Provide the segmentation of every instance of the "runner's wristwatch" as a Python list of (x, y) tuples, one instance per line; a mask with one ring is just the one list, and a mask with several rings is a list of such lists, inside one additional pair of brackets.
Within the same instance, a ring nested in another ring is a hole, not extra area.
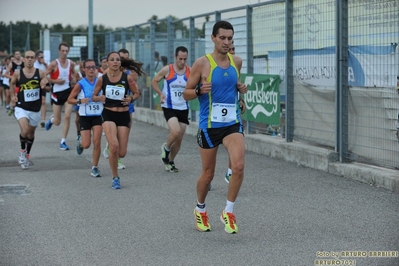
[(198, 86), (195, 88), (195, 92), (197, 96), (200, 96), (201, 94), (201, 90), (200, 86)]

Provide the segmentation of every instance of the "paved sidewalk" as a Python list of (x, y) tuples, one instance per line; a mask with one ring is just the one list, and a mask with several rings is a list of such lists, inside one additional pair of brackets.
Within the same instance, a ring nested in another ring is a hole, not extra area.
[[(120, 170), (122, 188), (119, 192), (111, 189), (111, 174), (107, 160), (102, 157), (100, 161), (101, 178), (90, 177), (91, 149), (87, 150), (80, 156), (75, 151), (75, 127), (72, 121), (67, 143), (72, 150), (68, 151), (59, 150), (62, 125), (48, 131), (38, 128), (31, 156), (33, 164), (28, 170), (22, 170), (17, 162), (19, 147), (19, 127), (14, 118), (6, 115), (4, 109), (0, 109), (0, 265), (14, 266), (29, 265), (253, 265), (285, 266), (290, 265), (311, 265), (333, 259), (336, 251), (342, 264), (399, 266), (399, 195), (383, 188), (374, 187), (364, 183), (251, 152), (246, 153), (245, 179), (235, 207), (239, 232), (236, 236), (224, 232), (219, 216), (225, 204), (227, 188), (224, 176), (228, 161), (226, 150), (220, 146), (213, 188), (207, 199), (207, 206), (213, 231), (204, 233), (196, 231), (193, 213), (196, 198), (195, 183), (200, 173), (200, 159), (195, 138), (191, 135), (185, 136), (181, 151), (175, 161), (180, 173), (166, 172), (160, 159), (160, 148), (168, 133), (166, 129), (142, 122), (135, 121), (130, 135), (127, 157), (122, 160), (128, 169)], [(395, 251), (390, 253), (369, 253), (369, 251)], [(377, 254), (394, 257), (375, 258), (371, 256)], [(360, 253), (350, 251), (366, 251)]]

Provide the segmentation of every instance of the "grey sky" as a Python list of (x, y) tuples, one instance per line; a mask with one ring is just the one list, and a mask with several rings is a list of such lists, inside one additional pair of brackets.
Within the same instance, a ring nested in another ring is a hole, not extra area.
[[(191, 16), (212, 12), (225, 9), (253, 4), (260, 2), (265, 2), (268, 0), (192, 0), (178, 1), (179, 4), (173, 3), (176, 1), (152, 0), (120, 0), (116, 1), (102, 0), (93, 0), (94, 9), (93, 16), (93, 24), (101, 24), (107, 27), (126, 27), (138, 24), (144, 23), (153, 15), (157, 15), (159, 19), (172, 15), (178, 18), (185, 18)], [(69, 24), (73, 26), (88, 25), (88, 0), (70, 0), (66, 1), (50, 0), (2, 0), (0, 6), (1, 12), (0, 19), (7, 24), (11, 21), (32, 21), (30, 22), (52, 25), (60, 22), (64, 26)]]

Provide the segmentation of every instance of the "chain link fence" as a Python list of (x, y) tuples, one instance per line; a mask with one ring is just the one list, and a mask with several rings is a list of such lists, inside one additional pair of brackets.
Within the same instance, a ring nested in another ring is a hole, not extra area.
[[(213, 44), (210, 38), (213, 25), (217, 20), (226, 20), (232, 23), (235, 29), (234, 40), (237, 55), (243, 58), (242, 81), (248, 84), (250, 92), (244, 96), (247, 109), (244, 119), (247, 134), (264, 134), (279, 137), (285, 137), (287, 141), (299, 141), (318, 146), (322, 146), (339, 152), (341, 162), (357, 161), (390, 168), (399, 166), (398, 140), (396, 136), (398, 116), (398, 94), (399, 58), (398, 54), (399, 32), (399, 0), (388, 0), (366, 1), (361, 0), (339, 1), (297, 0), (281, 0), (255, 4), (178, 19), (170, 17), (124, 28), (117, 31), (95, 34), (94, 46), (98, 49), (98, 55), (104, 55), (122, 48), (129, 50), (131, 57), (143, 63), (148, 75), (140, 80), (142, 96), (136, 105), (160, 111), (159, 98), (151, 88), (150, 81), (155, 76), (154, 56), (156, 52), (170, 63), (174, 63), (174, 49), (181, 44), (189, 49), (188, 65), (192, 65), (196, 58), (213, 51)], [(57, 45), (61, 40), (73, 43), (74, 34), (60, 36), (52, 32), (52, 44)], [(190, 101), (190, 120), (197, 121), (198, 102)]]

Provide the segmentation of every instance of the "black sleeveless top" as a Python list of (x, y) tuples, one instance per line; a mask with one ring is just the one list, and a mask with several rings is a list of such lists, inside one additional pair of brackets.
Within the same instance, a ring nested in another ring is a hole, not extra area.
[(40, 81), (41, 81), (39, 69), (35, 69), (35, 72), (32, 78), (27, 78), (24, 74), (22, 70), (20, 71), (19, 88), (17, 95), (18, 99), (16, 106), (28, 111), (36, 112), (40, 111), (41, 105), (41, 94)]
[(14, 73), (16, 69), (17, 70), (19, 69), (20, 71), (23, 67), (24, 69), (24, 62), (23, 62), (19, 65), (14, 62), (12, 62), (12, 66), (10, 72), (11, 77)]
[(110, 82), (108, 75), (106, 74), (102, 76), (103, 81), (102, 84), (102, 92), (106, 97), (104, 107), (126, 107), (126, 105), (122, 105), (121, 99), (126, 97), (128, 93), (129, 89), (128, 81), (128, 77), (126, 73), (122, 73), (120, 80), (116, 82)]

